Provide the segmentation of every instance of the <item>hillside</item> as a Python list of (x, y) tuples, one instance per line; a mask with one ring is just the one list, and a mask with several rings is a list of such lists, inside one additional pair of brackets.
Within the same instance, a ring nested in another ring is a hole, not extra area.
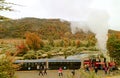
[(52, 37), (57, 39), (61, 37), (59, 36), (63, 36), (65, 32), (70, 32), (70, 30), (69, 23), (65, 21), (63, 22), (62, 22), (58, 19), (45, 19), (29, 18), (22, 18), (24, 19), (13, 20), (5, 21), (1, 21), (0, 24), (0, 38), (24, 38), (24, 36), (27, 31), (34, 32), (40, 34), (40, 36), (44, 39), (46, 39), (45, 35), (46, 36), (54, 36)]
[[(30, 32), (34, 32), (38, 34), (39, 34), (39, 36), (43, 39), (53, 38), (54, 39), (60, 39), (64, 37), (67, 37), (71, 39), (83, 39), (81, 40), (85, 39), (83, 40), (90, 38), (88, 37), (92, 35), (93, 36), (94, 34), (90, 32), (86, 33), (85, 34), (82, 30), (76, 33), (77, 34), (72, 34), (71, 32), (70, 23), (67, 21), (62, 21), (59, 19), (46, 19), (30, 18), (21, 18), (23, 19), (10, 20), (0, 21), (0, 38), (25, 38), (25, 33), (29, 31)], [(110, 30), (109, 33), (112, 33), (117, 31)]]
[(72, 38), (80, 38), (82, 39), (86, 37), (87, 33), (85, 33), (82, 31), (78, 33), (74, 34), (76, 35), (71, 34), (70, 23), (67, 21), (62, 21), (59, 19), (46, 19), (30, 18), (22, 18), (24, 19), (10, 20), (4, 21), (0, 21), (0, 38), (23, 38), (25, 37), (25, 33), (29, 31), (30, 32), (34, 32), (38, 34), (39, 34), (42, 39), (46, 39), (50, 37), (52, 37), (54, 39), (59, 39), (64, 37), (67, 35), (64, 33), (68, 33), (67, 36), (67, 37)]
[(7, 20), (12, 20), (10, 18), (3, 16), (0, 15), (0, 21)]

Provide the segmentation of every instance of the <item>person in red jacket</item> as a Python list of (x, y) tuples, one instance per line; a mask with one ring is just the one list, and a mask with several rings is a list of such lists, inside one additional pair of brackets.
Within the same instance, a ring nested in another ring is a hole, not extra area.
[(62, 67), (60, 67), (58, 71), (59, 76), (63, 76)]

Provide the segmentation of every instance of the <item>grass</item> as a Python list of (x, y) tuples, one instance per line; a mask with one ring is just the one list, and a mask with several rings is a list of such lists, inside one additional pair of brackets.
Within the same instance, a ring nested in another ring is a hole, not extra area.
[(81, 76), (81, 78), (103, 78), (99, 76), (92, 71), (86, 72), (84, 70), (80, 70)]
[(67, 74), (67, 78), (74, 78), (78, 77), (83, 78), (105, 78), (103, 77), (102, 77), (92, 71), (88, 72), (86, 72), (82, 69), (81, 69), (79, 70), (78, 70), (76, 74), (78, 75), (76, 76), (72, 76), (72, 74)]

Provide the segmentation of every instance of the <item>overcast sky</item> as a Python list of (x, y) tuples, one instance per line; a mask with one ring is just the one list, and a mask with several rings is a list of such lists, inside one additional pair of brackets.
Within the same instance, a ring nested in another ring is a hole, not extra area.
[(110, 18), (109, 19), (109, 26), (110, 24), (109, 28), (117, 30), (120, 30), (120, 0), (6, 0), (6, 1), (21, 5), (24, 5), (22, 6), (12, 6), (14, 7), (12, 8), (16, 10), (13, 12), (1, 12), (0, 15), (1, 15), (11, 18), (16, 19), (25, 17), (29, 17), (46, 18), (59, 18), (64, 19), (70, 21), (85, 21), (87, 18), (89, 14), (92, 10), (97, 10), (104, 11), (108, 12)]

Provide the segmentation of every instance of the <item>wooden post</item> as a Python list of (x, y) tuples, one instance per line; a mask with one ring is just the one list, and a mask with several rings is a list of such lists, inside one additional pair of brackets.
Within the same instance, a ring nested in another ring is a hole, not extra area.
[(49, 68), (48, 59), (47, 57), (46, 62), (46, 67)]

